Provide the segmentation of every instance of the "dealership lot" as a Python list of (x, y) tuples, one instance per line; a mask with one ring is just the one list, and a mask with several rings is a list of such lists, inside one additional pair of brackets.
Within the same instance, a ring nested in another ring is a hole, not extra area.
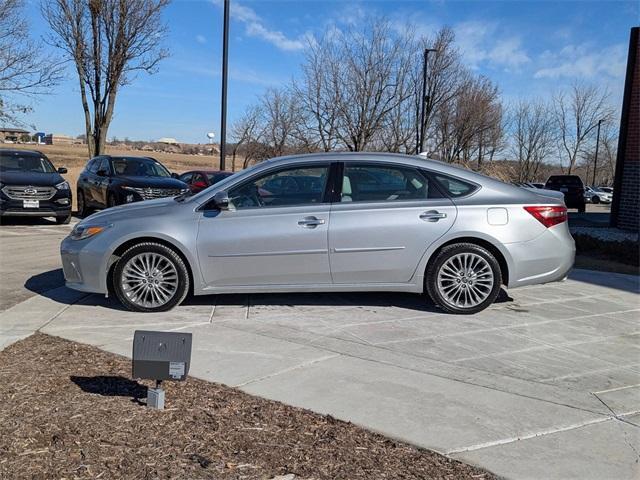
[(638, 277), (576, 270), (567, 282), (525, 288), (504, 293), (497, 304), (473, 317), (444, 315), (417, 296), (401, 294), (312, 294), (212, 296), (192, 299), (173, 311), (160, 314), (139, 314), (123, 311), (114, 300), (75, 292), (61, 286), (57, 245), (71, 227), (43, 224), (37, 225), (9, 225), (0, 227), (3, 312), (0, 316), (0, 347), (38, 330), (129, 356), (134, 329), (183, 330), (195, 333), (192, 375), (238, 387), (255, 394), (329, 414), (487, 468), (500, 475), (517, 478), (632, 478), (640, 473), (638, 463), (640, 444), (640, 317)]

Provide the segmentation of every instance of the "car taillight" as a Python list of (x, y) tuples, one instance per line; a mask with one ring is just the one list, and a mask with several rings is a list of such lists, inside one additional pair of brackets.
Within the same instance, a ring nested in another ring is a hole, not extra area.
[(567, 209), (563, 206), (525, 206), (524, 209), (539, 221), (546, 227), (548, 228), (561, 223), (567, 221)]

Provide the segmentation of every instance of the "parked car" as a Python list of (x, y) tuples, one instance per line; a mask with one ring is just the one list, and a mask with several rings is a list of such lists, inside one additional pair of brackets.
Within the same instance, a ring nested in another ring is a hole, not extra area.
[[(364, 153), (333, 153), (284, 157), (264, 162), (225, 179), (202, 192), (107, 209), (79, 223), (60, 246), (66, 286), (83, 291), (115, 295), (126, 308), (137, 311), (165, 311), (180, 303), (190, 290), (195, 294), (301, 291), (401, 291), (427, 294), (446, 312), (466, 314), (482, 311), (496, 299), (502, 285), (512, 288), (564, 279), (573, 264), (575, 249), (567, 224), (567, 212), (562, 200), (543, 190), (526, 190), (449, 164), (405, 155)], [(298, 188), (266, 190), (266, 185), (289, 184), (291, 178)]]
[(580, 212), (584, 212), (586, 208), (584, 195), (585, 191), (583, 183), (580, 177), (576, 175), (553, 175), (548, 178), (544, 189), (555, 190), (563, 193), (567, 208), (576, 208)]
[(613, 187), (599, 186), (598, 189), (606, 193), (613, 194)]
[(42, 217), (54, 217), (57, 224), (68, 224), (71, 218), (72, 195), (69, 184), (61, 175), (67, 173), (67, 169), (63, 167), (56, 169), (45, 155), (39, 151), (6, 149), (2, 148), (0, 152), (0, 217), (17, 216)]
[(178, 195), (188, 191), (188, 186), (183, 182), (172, 176), (168, 169), (155, 159), (148, 157), (132, 157), (103, 155), (91, 159), (79, 176), (77, 187), (77, 194), (78, 214), (82, 217), (89, 215), (94, 209), (102, 209), (124, 204)]
[(586, 201), (595, 204), (604, 203), (609, 204), (612, 200), (612, 194), (604, 191), (597, 187), (593, 187), (585, 186), (585, 192), (584, 196)]
[(214, 170), (201, 170), (199, 171), (191, 171), (181, 174), (178, 179), (186, 183), (189, 187), (192, 193), (197, 193), (233, 174), (233, 172)]

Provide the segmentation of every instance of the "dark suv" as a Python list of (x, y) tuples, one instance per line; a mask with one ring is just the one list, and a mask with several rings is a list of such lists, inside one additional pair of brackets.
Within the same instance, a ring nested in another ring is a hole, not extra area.
[(173, 177), (171, 173), (158, 161), (149, 157), (133, 157), (104, 155), (92, 158), (81, 173), (78, 180), (77, 191), (78, 215), (83, 216), (89, 215), (94, 208), (102, 209), (128, 203), (170, 196), (175, 196), (187, 191), (188, 187), (185, 183)]
[(44, 217), (54, 217), (59, 225), (69, 223), (71, 216), (72, 197), (69, 185), (60, 174), (68, 173), (66, 168), (60, 168), (56, 170), (48, 158), (42, 153), (37, 151), (6, 149), (0, 149), (0, 217), (17, 216)]
[(585, 199), (584, 194), (585, 192), (583, 183), (579, 176), (575, 175), (551, 175), (548, 179), (545, 185), (545, 189), (555, 190), (564, 193), (565, 205), (569, 208), (577, 208), (579, 212), (585, 212)]

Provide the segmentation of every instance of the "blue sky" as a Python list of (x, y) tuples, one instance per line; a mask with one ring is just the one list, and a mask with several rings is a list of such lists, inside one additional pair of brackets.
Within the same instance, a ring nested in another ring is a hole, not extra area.
[[(320, 36), (325, 29), (359, 24), (369, 15), (383, 15), (400, 28), (410, 22), (427, 35), (447, 24), (454, 29), (458, 45), (468, 66), (496, 82), (506, 103), (527, 96), (546, 97), (577, 79), (606, 85), (612, 91), (611, 102), (619, 110), (624, 80), (629, 29), (639, 23), (639, 9), (637, 1), (361, 1), (232, 1), (230, 34), (229, 123), (267, 87), (283, 85), (298, 74), (306, 38), (311, 35)], [(219, 139), (222, 17), (221, 0), (174, 0), (164, 13), (171, 33), (165, 42), (172, 53), (154, 76), (142, 74), (120, 92), (109, 135), (134, 139), (156, 139), (160, 137), (174, 137), (183, 142), (206, 142), (205, 134), (212, 130)], [(83, 119), (76, 78), (70, 70), (66, 81), (56, 88), (53, 95), (37, 99), (32, 113), (25, 120), (42, 131), (76, 135), (83, 132)], [(30, 8), (33, 36), (46, 35), (47, 29), (37, 8)]]

